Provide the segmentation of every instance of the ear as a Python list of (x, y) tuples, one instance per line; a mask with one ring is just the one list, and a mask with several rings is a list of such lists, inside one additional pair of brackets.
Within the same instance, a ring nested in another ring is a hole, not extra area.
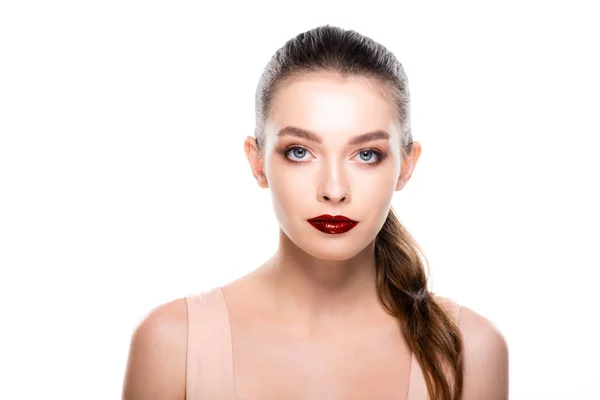
[(398, 191), (402, 189), (406, 185), (409, 180), (420, 157), (421, 152), (422, 148), (419, 142), (413, 142), (411, 154), (406, 157), (402, 160), (402, 164), (401, 171), (395, 190)]
[(256, 138), (249, 136), (244, 140), (244, 151), (249, 162), (251, 169), (253, 175), (256, 180), (261, 188), (269, 188), (268, 183), (265, 175), (264, 174), (263, 166), (264, 160), (260, 154), (257, 143)]

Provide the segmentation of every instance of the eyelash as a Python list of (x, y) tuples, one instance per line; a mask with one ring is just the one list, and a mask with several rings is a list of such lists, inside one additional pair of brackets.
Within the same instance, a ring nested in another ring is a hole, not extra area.
[[(380, 151), (372, 148), (366, 148), (361, 150), (356, 154), (358, 155), (363, 152), (367, 151), (372, 153), (376, 155), (378, 161), (372, 162), (362, 162), (361, 164), (372, 166), (380, 163), (386, 156)], [(295, 145), (297, 146), (292, 146), (287, 148), (283, 153), (286, 159), (294, 163), (300, 163), (304, 161), (293, 160), (288, 157), (288, 153), (289, 153), (298, 148), (308, 152), (310, 151), (304, 147)]]

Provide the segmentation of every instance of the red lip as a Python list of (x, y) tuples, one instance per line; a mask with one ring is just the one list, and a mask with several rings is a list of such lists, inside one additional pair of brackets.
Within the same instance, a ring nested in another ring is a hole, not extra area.
[(359, 223), (342, 215), (333, 216), (328, 214), (324, 214), (314, 218), (307, 220), (311, 225), (320, 231), (325, 233), (332, 234), (339, 234), (344, 233), (350, 230), (356, 226)]

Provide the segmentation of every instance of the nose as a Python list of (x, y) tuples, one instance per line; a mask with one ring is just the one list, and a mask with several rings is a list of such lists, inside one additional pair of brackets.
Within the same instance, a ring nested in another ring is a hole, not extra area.
[(344, 169), (337, 165), (332, 165), (328, 168), (324, 168), (322, 172), (319, 188), (317, 192), (317, 197), (320, 202), (330, 202), (339, 203), (343, 202), (348, 203), (351, 199), (350, 186)]

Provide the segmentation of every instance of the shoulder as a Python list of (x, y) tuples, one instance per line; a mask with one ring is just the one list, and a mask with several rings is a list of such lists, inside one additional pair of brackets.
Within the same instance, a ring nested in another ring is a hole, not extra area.
[(131, 340), (123, 388), (123, 400), (150, 399), (185, 399), (185, 380), (187, 337), (187, 302), (185, 298), (180, 298), (160, 305), (151, 310), (139, 324), (134, 331)]
[(468, 307), (460, 305), (458, 324), (463, 340), (464, 383), (463, 400), (479, 399), (483, 398), (491, 400), (508, 400), (508, 369), (509, 355), (507, 342), (504, 336), (493, 322)]

